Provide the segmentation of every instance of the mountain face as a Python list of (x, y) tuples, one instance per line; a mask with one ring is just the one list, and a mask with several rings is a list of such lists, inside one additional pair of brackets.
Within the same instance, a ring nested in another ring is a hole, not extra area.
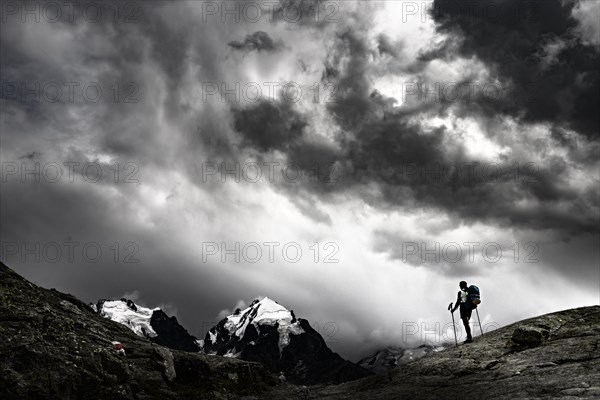
[(190, 335), (186, 329), (180, 325), (175, 317), (170, 317), (159, 308), (150, 309), (137, 305), (132, 301), (127, 299), (122, 299), (118, 300), (101, 300), (95, 305), (91, 306), (98, 314), (128, 327), (139, 336), (147, 338), (155, 343), (172, 349), (193, 352), (198, 352), (202, 349), (196, 337)]
[(362, 367), (375, 373), (382, 373), (397, 367), (411, 362), (421, 358), (433, 352), (443, 351), (444, 347), (427, 345), (422, 345), (416, 348), (388, 347), (378, 351), (372, 356), (360, 360), (357, 364)]
[(306, 319), (296, 319), (293, 313), (269, 298), (253, 301), (249, 307), (244, 310), (237, 309), (233, 314), (225, 318), (207, 332), (204, 342), (204, 351), (208, 354), (218, 355), (263, 363), (272, 371), (278, 374), (282, 373), (288, 382), (303, 384), (336, 383), (357, 379), (371, 374), (370, 372), (344, 359), (329, 349), (320, 334), (313, 329)]
[[(0, 263), (0, 400), (77, 399), (114, 400), (153, 399), (159, 400), (218, 399), (261, 398), (273, 386), (279, 384), (278, 379), (261, 364), (170, 349), (159, 345), (135, 333), (129, 328), (101, 316), (89, 306), (70, 295), (37, 287)], [(154, 324), (151, 317), (150, 326), (160, 338), (162, 323)]]

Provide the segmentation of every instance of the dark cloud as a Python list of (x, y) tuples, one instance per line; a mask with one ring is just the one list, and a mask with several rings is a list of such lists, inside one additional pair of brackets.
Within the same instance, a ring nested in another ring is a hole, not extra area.
[(246, 36), (243, 42), (237, 41), (232, 41), (227, 44), (235, 50), (246, 51), (262, 51), (273, 52), (281, 49), (281, 45), (277, 43), (265, 32), (261, 31), (258, 31)]
[[(337, 36), (336, 48), (330, 55), (327, 61), (331, 67), (325, 68), (329, 75), (324, 77), (325, 81), (335, 77), (336, 89), (335, 101), (327, 106), (334, 116), (339, 125), (346, 131), (357, 127), (364, 123), (373, 112), (375, 105), (370, 98), (372, 90), (366, 75), (371, 51), (364, 39), (352, 31), (347, 31)], [(340, 66), (344, 60), (349, 60), (344, 71), (340, 71)]]
[(233, 114), (234, 126), (236, 130), (241, 133), (246, 143), (262, 151), (279, 150), (284, 150), (290, 146), (297, 139), (302, 135), (303, 129), (308, 125), (303, 116), (295, 110), (292, 103), (286, 100), (278, 101), (263, 100), (252, 106), (245, 108), (233, 108)]
[(41, 153), (34, 151), (33, 152), (26, 154), (18, 158), (21, 159), (27, 159), (31, 160), (39, 157)]
[(393, 43), (391, 39), (384, 34), (382, 34), (377, 37), (378, 46), (378, 50), (381, 55), (385, 55), (386, 54), (392, 57), (398, 57), (399, 53), (401, 49), (401, 45)]
[(498, 77), (503, 84), (511, 84), (522, 95), (530, 94), (530, 101), (507, 104), (498, 104), (501, 112), (520, 117), (525, 121), (553, 123), (571, 128), (591, 137), (597, 137), (600, 128), (597, 112), (600, 107), (599, 95), (600, 73), (599, 69), (600, 53), (598, 48), (585, 44), (575, 32), (577, 22), (571, 15), (575, 3), (556, 0), (539, 0), (523, 2), (516, 0), (492, 0), (476, 1), (436, 0), (433, 9), (438, 31), (462, 38), (458, 52), (465, 57), (475, 56), (482, 60)]
[[(445, 146), (452, 138), (452, 127), (443, 126), (432, 130), (425, 130), (415, 117), (442, 115), (455, 104), (449, 102), (431, 103), (419, 103), (413, 107), (394, 107), (396, 101), (372, 90), (367, 74), (372, 52), (365, 38), (356, 32), (349, 30), (337, 36), (336, 48), (330, 53), (327, 64), (337, 78), (335, 102), (328, 105), (328, 110), (341, 128), (341, 134), (335, 138), (337, 148), (334, 152), (329, 145), (314, 143), (309, 146), (298, 140), (306, 119), (292, 109), (290, 105), (265, 103), (242, 111), (235, 111), (235, 127), (245, 137), (249, 144), (262, 151), (277, 149), (287, 153), (289, 160), (308, 169), (328, 158), (342, 167), (343, 180), (335, 185), (306, 183), (308, 188), (321, 194), (346, 191), (360, 196), (359, 186), (377, 185), (380, 189), (378, 198), (368, 200), (378, 207), (413, 207), (437, 209), (454, 217), (458, 223), (482, 222), (539, 229), (559, 229), (571, 234), (579, 232), (597, 232), (600, 219), (597, 212), (598, 204), (591, 192), (583, 196), (568, 186), (570, 164), (559, 155), (543, 165), (529, 162), (527, 158), (507, 159), (494, 163), (493, 170), (486, 169), (489, 162), (467, 155), (467, 149), (459, 142), (451, 151)], [(540, 203), (538, 207), (524, 210), (517, 205), (523, 201)], [(485, 104), (478, 108), (478, 102), (471, 109), (480, 110), (486, 108)], [(492, 131), (484, 133), (493, 138)], [(314, 159), (323, 154), (319, 162)], [(497, 175), (496, 170), (502, 171), (502, 175)]]

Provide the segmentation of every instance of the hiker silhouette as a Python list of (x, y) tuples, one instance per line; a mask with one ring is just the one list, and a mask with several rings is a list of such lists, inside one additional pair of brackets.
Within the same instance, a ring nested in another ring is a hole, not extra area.
[(456, 303), (454, 307), (451, 311), (452, 313), (458, 308), (460, 308), (460, 316), (462, 320), (467, 334), (467, 338), (463, 343), (469, 343), (473, 342), (470, 326), (469, 322), (472, 314), (473, 306), (471, 302), (467, 301), (468, 295), (468, 288), (467, 282), (461, 281), (459, 284), (460, 290), (457, 295)]

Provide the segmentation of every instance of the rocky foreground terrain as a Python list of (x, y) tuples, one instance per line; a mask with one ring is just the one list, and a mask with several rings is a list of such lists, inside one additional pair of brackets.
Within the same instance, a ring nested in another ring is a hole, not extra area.
[[(70, 295), (37, 287), (24, 279), (0, 262), (0, 400), (51, 399), (59, 400), (82, 399), (88, 400), (153, 399), (228, 399), (261, 394), (277, 383), (277, 378), (265, 369), (262, 364), (169, 349), (138, 336), (129, 328), (101, 316), (89, 306)], [(124, 356), (112, 342), (121, 342), (125, 351)]]
[(329, 387), (316, 388), (310, 393), (311, 398), (328, 399), (448, 399), (462, 397), (485, 399), (600, 399), (600, 305), (562, 311), (518, 322), (476, 338), (474, 343), (451, 348), (430, 354), (416, 361), (393, 370), (388, 375), (380, 375)]
[[(260, 363), (174, 350), (161, 346), (135, 334), (131, 329), (99, 315), (89, 306), (69, 295), (35, 286), (0, 263), (0, 399), (9, 399), (247, 399), (445, 399), (466, 396), (487, 399), (600, 399), (600, 306), (585, 307), (549, 314), (515, 323), (477, 338), (474, 344), (463, 345), (432, 353), (416, 361), (398, 367), (386, 373), (336, 385), (300, 386), (281, 382)], [(114, 343), (123, 344), (125, 355)]]

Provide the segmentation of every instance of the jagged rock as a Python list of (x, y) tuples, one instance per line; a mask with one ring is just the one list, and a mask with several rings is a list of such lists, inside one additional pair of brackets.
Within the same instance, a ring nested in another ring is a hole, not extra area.
[(158, 335), (152, 340), (156, 343), (173, 349), (194, 352), (200, 351), (200, 346), (198, 345), (196, 337), (189, 334), (187, 330), (180, 325), (175, 316), (169, 317), (163, 311), (159, 309), (154, 311), (151, 317), (151, 326)]
[[(100, 316), (92, 308), (70, 295), (37, 287), (19, 276), (0, 262), (0, 396), (1, 400), (56, 399), (66, 400), (75, 399), (115, 400), (148, 399), (234, 399), (253, 395), (260, 396), (273, 385), (279, 384), (278, 379), (261, 364), (169, 349), (138, 336), (127, 327)], [(125, 355), (121, 354), (114, 346), (115, 341), (123, 344)]]
[(549, 330), (538, 327), (532, 326), (521, 326), (514, 330), (511, 339), (511, 345), (513, 349), (518, 350), (523, 350), (527, 348), (537, 347), (543, 343), (547, 339), (549, 335)]

